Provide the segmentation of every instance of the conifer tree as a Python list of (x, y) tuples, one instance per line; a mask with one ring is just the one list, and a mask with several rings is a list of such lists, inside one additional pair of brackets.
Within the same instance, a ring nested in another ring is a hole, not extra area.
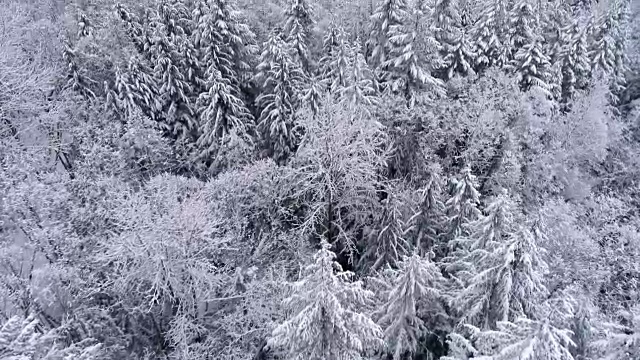
[(447, 50), (444, 59), (443, 57), (444, 67), (442, 68), (446, 69), (446, 78), (451, 79), (455, 72), (459, 73), (463, 75), (474, 74), (474, 66), (477, 56), (475, 52), (466, 32), (463, 29), (454, 40), (446, 46)]
[(347, 40), (347, 35), (342, 28), (338, 28), (331, 26), (323, 41), (323, 56), (320, 60), (320, 75), (323, 81), (327, 83), (329, 91), (339, 94), (346, 88), (349, 82), (349, 70), (353, 59), (352, 50)]
[(313, 24), (312, 13), (311, 7), (306, 0), (290, 0), (289, 7), (286, 12), (286, 21), (283, 29), (286, 40), (291, 44), (295, 52), (296, 59), (303, 70), (308, 73), (310, 69), (309, 48), (309, 39), (311, 28)]
[(443, 198), (443, 182), (440, 173), (440, 168), (436, 165), (432, 165), (429, 171), (428, 177), (425, 186), (419, 190), (419, 205), (418, 212), (413, 216), (412, 221), (415, 226), (416, 248), (420, 253), (424, 250), (433, 248), (434, 245), (438, 244), (438, 238), (444, 232), (447, 225), (447, 219), (445, 215), (445, 204)]
[(539, 36), (535, 35), (533, 39), (528, 43), (519, 48), (514, 57), (513, 64), (514, 69), (519, 80), (520, 85), (523, 91), (527, 91), (531, 89), (535, 89), (541, 91), (549, 97), (553, 96), (555, 85), (553, 81), (551, 64), (548, 56), (544, 52), (543, 39)]
[(629, 311), (625, 311), (621, 314), (625, 324), (623, 325), (608, 323), (604, 324), (604, 338), (591, 344), (593, 353), (600, 355), (598, 359), (607, 360), (631, 360), (640, 357), (640, 310), (638, 305), (634, 305)]
[(561, 360), (574, 360), (571, 351), (574, 344), (571, 338), (571, 331), (554, 326), (548, 319), (540, 320), (533, 320), (525, 318), (519, 318), (513, 322), (498, 322), (498, 331), (484, 332), (478, 335), (477, 344), (478, 352), (486, 355), (474, 357), (474, 359), (495, 360), (538, 359)]
[(381, 0), (371, 17), (371, 24), (370, 37), (367, 43), (367, 47), (371, 53), (369, 62), (373, 68), (377, 68), (389, 60), (389, 53), (393, 45), (390, 44), (390, 39), (393, 35), (392, 30), (394, 26), (402, 26), (408, 17), (406, 0)]
[(321, 102), (325, 92), (324, 82), (320, 81), (317, 77), (310, 79), (308, 86), (304, 89), (302, 97), (302, 101), (306, 103), (309, 107), (314, 117), (317, 116)]
[(468, 323), (483, 329), (496, 329), (497, 323), (503, 321), (514, 321), (521, 317), (530, 317), (533, 313), (536, 300), (547, 291), (542, 282), (542, 277), (547, 271), (546, 264), (540, 255), (542, 251), (538, 246), (534, 235), (527, 229), (526, 225), (517, 224), (513, 229), (506, 229), (506, 239), (483, 250), (478, 251), (478, 256), (474, 258), (474, 266), (477, 272), (474, 276), (469, 278), (467, 287), (459, 293), (456, 300), (462, 323)]
[(468, 236), (459, 236), (450, 242), (450, 247), (454, 250), (450, 257), (443, 261), (446, 265), (447, 272), (452, 275), (463, 286), (468, 286), (472, 277), (476, 275), (477, 271), (476, 267), (481, 259), (485, 256), (488, 251), (492, 251), (497, 246), (506, 240), (506, 236), (512, 231), (514, 226), (512, 213), (515, 209), (515, 205), (511, 199), (504, 193), (497, 197), (488, 205), (484, 211), (487, 215), (482, 215), (476, 220), (467, 223)]
[(460, 14), (459, 4), (458, 0), (438, 0), (434, 9), (434, 14), (435, 38), (439, 43), (442, 50), (443, 63), (442, 70), (446, 79), (453, 77), (454, 72), (459, 72), (463, 74), (473, 73), (473, 65), (475, 61), (475, 55), (471, 44), (462, 25), (462, 18)]
[(300, 93), (304, 79), (304, 74), (301, 68), (290, 56), (291, 46), (283, 41), (277, 34), (272, 34), (261, 56), (257, 78), (262, 83), (263, 93), (256, 99), (261, 110), (258, 126), (263, 138), (267, 142), (267, 146), (275, 160), (279, 162), (285, 161), (295, 150), (299, 141), (299, 135), (297, 131), (296, 113), (300, 105)]
[[(378, 322), (384, 329), (384, 339), (394, 360), (404, 359), (405, 354), (415, 354), (417, 349), (419, 339), (426, 334), (434, 332), (429, 326), (438, 321), (440, 317), (445, 317), (441, 302), (444, 298), (443, 289), (445, 285), (445, 280), (437, 266), (426, 259), (414, 254), (401, 262), (397, 270), (392, 270), (391, 284), (393, 284), (385, 295), (385, 303), (379, 311), (381, 316)], [(430, 318), (425, 325), (424, 319), (426, 314)]]
[(197, 144), (198, 152), (195, 157), (209, 163), (218, 156), (218, 152), (223, 142), (227, 141), (228, 136), (232, 135), (247, 139), (247, 134), (250, 130), (253, 120), (244, 100), (242, 94), (241, 86), (243, 74), (247, 72), (249, 67), (247, 62), (252, 54), (249, 50), (253, 40), (253, 35), (246, 26), (238, 21), (236, 11), (226, 0), (217, 0), (205, 5), (199, 5), (194, 12), (194, 17), (198, 22), (194, 31), (195, 42), (200, 50), (201, 57), (200, 62), (204, 68), (202, 83), (203, 92), (199, 94), (197, 101), (198, 106), (199, 120)]
[(372, 72), (368, 65), (357, 41), (352, 47), (351, 58), (349, 61), (350, 67), (347, 76), (347, 85), (342, 90), (342, 98), (347, 101), (352, 108), (358, 107), (367, 109), (371, 106), (377, 103), (377, 96)]
[(388, 72), (392, 81), (392, 90), (403, 95), (407, 101), (410, 108), (415, 104), (418, 98), (418, 90), (424, 89), (429, 90), (427, 94), (432, 95), (439, 96), (444, 94), (443, 83), (440, 79), (433, 77), (431, 73), (432, 69), (423, 56), (419, 52), (421, 39), (419, 38), (420, 34), (416, 31), (416, 26), (407, 21), (405, 16), (405, 22), (400, 22), (389, 27), (387, 47), (388, 51), (386, 58), (388, 59), (381, 64), (382, 69)]
[(123, 22), (127, 34), (133, 43), (139, 54), (144, 55), (147, 60), (148, 60), (151, 54), (149, 50), (152, 44), (152, 40), (151, 35), (148, 31), (148, 29), (144, 27), (142, 21), (132, 12), (121, 4), (119, 2), (115, 8), (119, 17)]
[(460, 179), (453, 179), (452, 182), (453, 189), (450, 197), (445, 204), (445, 210), (447, 218), (447, 235), (448, 241), (464, 234), (464, 227), (467, 222), (475, 220), (480, 214), (478, 207), (480, 194), (477, 189), (476, 177), (471, 172), (470, 167), (465, 167), (461, 172)]
[(495, 66), (502, 67), (509, 64), (512, 58), (511, 37), (510, 30), (510, 11), (512, 7), (512, 0), (486, 0), (478, 4), (481, 14), (480, 18), (473, 27), (473, 42), (478, 46), (478, 53), (477, 66), (482, 69), (491, 66)]
[(322, 239), (321, 248), (314, 257), (313, 263), (307, 266), (302, 273), (300, 280), (293, 284), (293, 295), (285, 300), (285, 306), (290, 309), (291, 313), (287, 320), (276, 328), (268, 342), (269, 347), (282, 354), (285, 359), (361, 359), (365, 354), (369, 354), (380, 348), (382, 332), (379, 326), (363, 311), (375, 294), (363, 288), (361, 282), (352, 280), (354, 274), (344, 270), (335, 260), (336, 256), (330, 249), (331, 245)]
[[(512, 51), (517, 52), (519, 49), (532, 42), (535, 35), (539, 30), (539, 15), (536, 15), (530, 0), (518, 0), (512, 11), (510, 27), (512, 33), (510, 37)], [(541, 9), (535, 9), (539, 11)]]
[(152, 75), (152, 70), (145, 61), (137, 56), (132, 56), (129, 61), (127, 69), (123, 71), (118, 68), (116, 69), (115, 84), (114, 84), (117, 101), (117, 106), (127, 114), (131, 115), (136, 107), (141, 109), (145, 115), (149, 116), (152, 120), (158, 120), (159, 115), (158, 111), (161, 107), (159, 96), (155, 91), (158, 89), (155, 78)]
[(577, 21), (574, 20), (573, 23), (562, 29), (562, 44), (559, 51), (559, 56), (562, 66), (561, 70), (562, 74), (561, 91), (562, 102), (567, 103), (573, 98), (576, 91), (580, 89), (585, 89), (589, 83), (590, 71), (590, 64), (588, 54), (588, 50), (587, 35), (585, 29), (581, 28)]
[(368, 235), (369, 239), (366, 240), (366, 249), (360, 261), (363, 263), (373, 264), (369, 266), (372, 272), (385, 265), (396, 266), (403, 256), (407, 255), (412, 251), (413, 247), (408, 238), (408, 233), (411, 229), (412, 225), (408, 223), (410, 215), (408, 212), (409, 208), (408, 203), (409, 201), (402, 190), (395, 186), (388, 186), (385, 191), (388, 196), (383, 200), (379, 211), (374, 214), (373, 225), (373, 229)]
[(229, 136), (236, 136), (250, 142), (248, 135), (253, 119), (244, 102), (239, 98), (237, 90), (229, 79), (224, 77), (219, 70), (214, 67), (207, 70), (209, 92), (201, 94), (198, 100), (201, 107), (200, 111), (201, 115), (197, 139), (198, 153), (194, 155), (199, 160), (204, 160), (206, 165), (210, 165), (220, 154), (218, 153), (223, 142), (227, 141)]

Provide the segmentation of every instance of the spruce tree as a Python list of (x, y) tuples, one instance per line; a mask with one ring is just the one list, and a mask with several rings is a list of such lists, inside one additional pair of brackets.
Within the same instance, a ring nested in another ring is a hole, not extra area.
[(484, 0), (479, 3), (478, 7), (481, 14), (479, 19), (473, 27), (473, 42), (478, 46), (478, 51), (477, 66), (481, 69), (491, 66), (495, 66), (502, 67), (509, 64), (512, 58), (511, 37), (510, 31), (511, 25), (510, 18), (511, 20), (510, 11), (512, 7), (512, 0)]
[(309, 48), (309, 39), (311, 28), (314, 22), (312, 18), (312, 10), (307, 0), (290, 0), (289, 7), (286, 12), (286, 21), (283, 29), (286, 39), (292, 46), (295, 52), (296, 59), (307, 74), (310, 69)]
[(571, 330), (555, 327), (548, 319), (540, 320), (533, 320), (525, 318), (519, 318), (512, 322), (501, 322), (497, 324), (498, 331), (493, 331), (480, 333), (476, 342), (478, 352), (486, 356), (473, 357), (474, 359), (499, 360), (534, 359), (563, 360), (574, 360), (571, 350), (574, 346), (571, 336)]
[(358, 107), (366, 109), (377, 103), (378, 100), (374, 82), (374, 76), (365, 59), (364, 55), (361, 50), (357, 42), (352, 46), (351, 57), (349, 61), (350, 67), (347, 74), (347, 85), (342, 90), (342, 98), (347, 101), (350, 107), (354, 108)]
[[(428, 260), (417, 255), (412, 255), (401, 262), (397, 270), (392, 270), (391, 283), (392, 285), (385, 295), (385, 303), (379, 311), (381, 316), (378, 322), (384, 329), (384, 339), (389, 348), (388, 350), (395, 360), (404, 359), (407, 354), (415, 354), (417, 350), (419, 339), (426, 334), (433, 333), (436, 329), (430, 328), (433, 324), (438, 322), (441, 318), (446, 317), (442, 304), (444, 297), (445, 280), (437, 266)], [(427, 315), (427, 322), (423, 321)]]
[(467, 222), (477, 219), (480, 214), (478, 207), (480, 194), (477, 189), (478, 185), (475, 177), (471, 172), (470, 167), (465, 167), (461, 172), (460, 179), (452, 179), (452, 190), (451, 197), (445, 202), (445, 211), (447, 218), (447, 240), (451, 240), (464, 234), (465, 230), (464, 227)]
[(347, 40), (347, 35), (342, 28), (331, 27), (323, 40), (323, 56), (320, 60), (320, 76), (322, 80), (326, 82), (329, 90), (333, 93), (339, 94), (348, 86), (349, 80), (349, 71), (353, 57), (351, 47)]
[(291, 56), (291, 46), (282, 40), (279, 35), (273, 33), (266, 44), (260, 59), (257, 78), (263, 89), (263, 93), (258, 97), (257, 102), (261, 109), (258, 127), (271, 154), (277, 162), (283, 162), (296, 150), (299, 140), (296, 117), (296, 113), (300, 105), (300, 92), (303, 86), (304, 74), (300, 67)]
[(196, 159), (203, 160), (209, 166), (217, 156), (222, 144), (232, 135), (247, 139), (247, 134), (251, 129), (253, 119), (243, 98), (241, 87), (244, 74), (248, 72), (253, 35), (246, 26), (238, 21), (235, 8), (223, 0), (216, 0), (205, 4), (200, 4), (193, 13), (194, 20), (198, 21), (194, 30), (194, 42), (198, 47), (201, 58), (197, 59), (204, 69), (201, 82), (203, 92), (199, 94), (197, 101), (199, 118)]
[(419, 18), (408, 17), (405, 4), (399, 11), (403, 15), (396, 24), (389, 26), (388, 35), (386, 61), (381, 63), (381, 68), (388, 73), (392, 85), (391, 89), (395, 92), (403, 95), (407, 101), (408, 106), (412, 107), (416, 102), (423, 89), (427, 90), (428, 95), (440, 96), (444, 94), (443, 83), (440, 79), (433, 77), (431, 73), (433, 69), (420, 51), (425, 40), (421, 38), (422, 34), (417, 31), (418, 27)]
[(466, 31), (463, 26), (463, 20), (460, 14), (459, 0), (437, 0), (434, 10), (434, 16), (435, 38), (439, 43), (442, 50), (443, 64), (441, 69), (445, 78), (449, 79), (453, 77), (454, 72), (459, 72), (463, 74), (473, 73), (473, 67), (475, 60), (475, 56), (472, 45), (467, 36)]
[(514, 226), (512, 213), (515, 209), (515, 205), (511, 199), (504, 193), (497, 197), (488, 205), (484, 211), (486, 215), (482, 215), (476, 220), (467, 223), (467, 227), (468, 235), (461, 235), (457, 237), (450, 242), (453, 251), (450, 257), (444, 259), (445, 267), (448, 273), (452, 275), (457, 282), (463, 286), (470, 286), (470, 281), (476, 274), (478, 269), (476, 267), (482, 257), (486, 256), (486, 251), (492, 251), (499, 244), (505, 241), (507, 236)]
[(571, 24), (562, 29), (562, 44), (559, 51), (559, 57), (562, 67), (561, 98), (563, 103), (569, 103), (569, 100), (573, 98), (576, 92), (587, 87), (589, 83), (590, 71), (590, 64), (588, 54), (588, 47), (586, 30), (581, 27), (575, 19)]
[(415, 225), (414, 229), (416, 241), (416, 249), (420, 252), (431, 249), (438, 244), (438, 239), (445, 230), (447, 225), (447, 219), (445, 213), (445, 203), (443, 199), (443, 182), (440, 173), (440, 169), (438, 165), (432, 165), (427, 176), (426, 184), (418, 191), (419, 197), (419, 205), (418, 212), (413, 216), (412, 220)]
[[(513, 51), (517, 51), (526, 45), (531, 43), (536, 33), (540, 30), (539, 25), (538, 15), (536, 15), (530, 0), (518, 0), (511, 12), (511, 19), (510, 28), (512, 32), (510, 39), (511, 43), (510, 44)], [(541, 9), (535, 9), (539, 11)]]
[(506, 229), (502, 241), (477, 252), (478, 256), (474, 256), (472, 265), (476, 270), (476, 274), (468, 279), (466, 288), (457, 295), (456, 304), (463, 323), (468, 323), (483, 329), (496, 329), (497, 323), (503, 321), (514, 321), (521, 317), (529, 317), (533, 315), (535, 303), (546, 291), (541, 279), (547, 269), (534, 235), (528, 228), (526, 224), (516, 224), (510, 229)]
[(367, 43), (367, 49), (371, 52), (369, 62), (374, 68), (376, 68), (387, 62), (389, 58), (389, 53), (393, 45), (390, 44), (390, 39), (393, 35), (392, 31), (393, 27), (401, 25), (405, 22), (408, 15), (406, 0), (381, 0), (371, 17), (371, 24), (370, 37)]
[(274, 330), (267, 344), (286, 359), (360, 359), (366, 354), (370, 354), (381, 347), (382, 330), (364, 311), (375, 294), (363, 288), (361, 282), (352, 280), (354, 274), (344, 270), (335, 260), (336, 256), (330, 249), (331, 245), (322, 239), (321, 248), (315, 255), (312, 263), (305, 268), (299, 281), (293, 284), (293, 294), (283, 303), (291, 311), (288, 319)]

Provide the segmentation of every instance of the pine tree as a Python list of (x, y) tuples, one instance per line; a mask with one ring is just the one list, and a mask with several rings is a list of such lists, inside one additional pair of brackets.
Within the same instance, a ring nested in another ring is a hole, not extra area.
[(299, 93), (302, 89), (304, 74), (301, 68), (290, 56), (291, 47), (276, 34), (272, 34), (261, 56), (257, 78), (262, 83), (263, 93), (256, 99), (261, 110), (258, 126), (274, 159), (279, 162), (283, 162), (296, 150), (299, 139), (297, 131), (296, 113), (300, 105)]
[(394, 360), (403, 359), (406, 354), (415, 354), (417, 349), (419, 339), (425, 334), (431, 333), (436, 329), (430, 329), (423, 319), (426, 314), (431, 318), (429, 323), (437, 322), (438, 318), (445, 317), (441, 302), (444, 298), (443, 290), (445, 281), (437, 266), (428, 260), (417, 255), (412, 255), (401, 262), (398, 269), (392, 271), (392, 286), (385, 295), (385, 302), (380, 311), (382, 315), (378, 322), (384, 328), (384, 339)]
[(569, 100), (573, 98), (577, 90), (585, 89), (589, 83), (590, 71), (590, 64), (588, 54), (588, 50), (587, 35), (585, 29), (581, 28), (577, 21), (574, 20), (573, 23), (562, 29), (562, 45), (560, 46), (559, 57), (562, 64), (562, 70), (561, 95), (563, 103), (569, 103)]
[(309, 49), (308, 50), (311, 27), (313, 25), (312, 10), (307, 0), (290, 0), (289, 8), (286, 12), (286, 20), (283, 31), (286, 39), (292, 46), (296, 55), (296, 61), (298, 61), (304, 71), (308, 73), (310, 69)]
[(408, 16), (406, 0), (381, 0), (371, 17), (371, 24), (370, 37), (367, 43), (367, 47), (371, 52), (369, 62), (375, 69), (389, 60), (389, 52), (392, 47), (389, 40), (392, 36), (392, 28), (403, 24)]
[(271, 348), (281, 350), (285, 359), (361, 359), (364, 354), (373, 352), (380, 347), (382, 331), (369, 316), (361, 312), (375, 294), (363, 288), (361, 282), (352, 282), (353, 273), (346, 271), (335, 261), (336, 256), (330, 249), (330, 245), (323, 239), (320, 249), (314, 257), (314, 261), (304, 269), (300, 280), (293, 285), (293, 295), (286, 300), (285, 304), (291, 311), (291, 316), (274, 330), (268, 343)]
[(478, 6), (481, 13), (480, 19), (476, 22), (473, 28), (473, 42), (478, 46), (478, 53), (477, 66), (482, 69), (491, 66), (495, 66), (502, 67), (509, 64), (512, 58), (511, 38), (509, 29), (511, 25), (510, 20), (511, 0), (487, 0), (479, 3)]

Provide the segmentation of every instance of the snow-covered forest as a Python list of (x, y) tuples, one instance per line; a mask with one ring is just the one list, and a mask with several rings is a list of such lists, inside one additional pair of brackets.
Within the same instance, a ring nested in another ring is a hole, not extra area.
[(625, 0), (120, 0), (1, 0), (0, 13), (0, 360), (176, 359), (273, 360), (640, 360), (640, 1)]

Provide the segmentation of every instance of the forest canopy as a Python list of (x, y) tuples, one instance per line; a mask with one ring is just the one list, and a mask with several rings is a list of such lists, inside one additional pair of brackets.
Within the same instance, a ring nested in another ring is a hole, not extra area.
[(5, 0), (0, 11), (0, 359), (353, 360), (639, 360), (640, 354), (640, 4), (627, 0), (40, 0)]

